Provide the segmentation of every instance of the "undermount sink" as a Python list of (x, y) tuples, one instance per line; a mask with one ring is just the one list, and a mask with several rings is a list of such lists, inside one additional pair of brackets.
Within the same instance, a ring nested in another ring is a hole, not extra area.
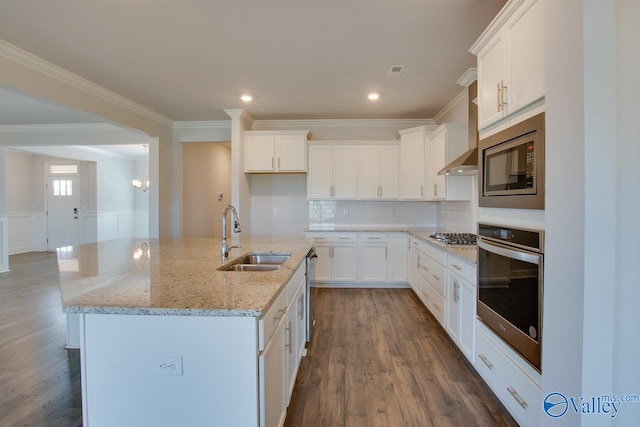
[(289, 259), (290, 254), (282, 254), (253, 252), (236, 259), (229, 264), (218, 269), (220, 271), (273, 271), (279, 269), (280, 266)]
[(221, 271), (271, 271), (279, 269), (280, 265), (268, 264), (234, 264), (221, 269)]
[(237, 263), (242, 264), (278, 265), (282, 264), (288, 260), (290, 256), (289, 254), (283, 254), (261, 253), (251, 253), (239, 259)]

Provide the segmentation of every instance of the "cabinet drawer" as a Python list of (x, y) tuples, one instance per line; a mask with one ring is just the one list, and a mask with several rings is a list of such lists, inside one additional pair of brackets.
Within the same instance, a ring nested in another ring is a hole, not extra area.
[(285, 289), (277, 296), (275, 302), (259, 320), (258, 323), (258, 350), (260, 351), (264, 350), (266, 344), (272, 336), (278, 324), (286, 312), (287, 302), (287, 293)]
[(436, 291), (428, 282), (424, 281), (422, 283), (422, 299), (428, 309), (440, 324), (444, 327), (445, 321), (445, 298)]
[(336, 232), (322, 233), (306, 232), (305, 237), (314, 239), (314, 241), (319, 243), (324, 242), (357, 242), (357, 233), (344, 233)]
[(387, 241), (387, 233), (360, 233), (358, 236), (358, 242), (377, 243), (386, 243)]
[(447, 258), (447, 269), (453, 272), (472, 285), (476, 285), (477, 281), (476, 274), (476, 267), (466, 262), (461, 260), (455, 256), (449, 255)]
[(441, 296), (446, 297), (445, 268), (444, 266), (439, 264), (429, 257), (424, 257), (424, 259), (421, 259), (421, 274), (424, 280), (428, 282), (433, 288), (439, 292)]
[(486, 334), (479, 328), (477, 339), (477, 360), (475, 366), (478, 371), (519, 424), (523, 426), (538, 426), (540, 421), (540, 413), (541, 389), (512, 361), (510, 357), (500, 350)]
[(304, 284), (304, 280), (306, 271), (306, 266), (304, 261), (298, 268), (291, 278), (287, 284), (286, 289), (286, 299), (285, 306), (288, 306), (290, 301), (293, 299), (300, 286)]
[(427, 255), (443, 266), (446, 264), (446, 254), (444, 251), (437, 248), (429, 244), (425, 244), (421, 245), (421, 250)]

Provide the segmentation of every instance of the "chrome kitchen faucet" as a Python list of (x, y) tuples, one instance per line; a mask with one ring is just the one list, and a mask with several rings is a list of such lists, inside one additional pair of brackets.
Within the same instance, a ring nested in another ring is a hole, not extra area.
[(227, 243), (226, 222), (226, 217), (229, 210), (231, 210), (232, 214), (233, 226), (233, 232), (237, 233), (241, 232), (238, 216), (236, 208), (232, 205), (227, 205), (224, 209), (222, 215), (222, 231), (221, 254), (221, 259), (223, 262), (226, 261), (229, 255), (229, 249), (235, 247), (233, 246), (229, 247)]

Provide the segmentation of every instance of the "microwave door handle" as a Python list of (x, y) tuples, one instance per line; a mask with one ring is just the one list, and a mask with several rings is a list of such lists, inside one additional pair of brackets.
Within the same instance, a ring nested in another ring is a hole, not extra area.
[(490, 252), (506, 257), (530, 263), (537, 265), (540, 265), (541, 256), (528, 253), (521, 251), (508, 248), (494, 244), (489, 244), (479, 240), (477, 243), (478, 247)]

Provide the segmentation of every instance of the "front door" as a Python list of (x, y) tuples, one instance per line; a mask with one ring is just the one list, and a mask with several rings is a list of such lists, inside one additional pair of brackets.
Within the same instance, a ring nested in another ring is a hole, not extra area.
[(78, 245), (79, 241), (79, 224), (78, 217), (79, 195), (79, 179), (77, 175), (75, 176), (49, 176), (47, 182), (47, 220), (48, 242), (48, 250), (54, 250), (59, 247)]

